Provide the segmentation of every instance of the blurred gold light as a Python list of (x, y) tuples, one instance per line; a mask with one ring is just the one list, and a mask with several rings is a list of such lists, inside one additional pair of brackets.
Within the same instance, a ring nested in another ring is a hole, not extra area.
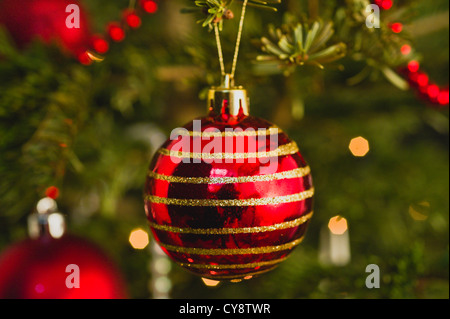
[(347, 231), (348, 227), (347, 221), (344, 217), (338, 216), (334, 216), (336, 217), (333, 217), (329, 220), (328, 227), (333, 234), (340, 235), (344, 234)]
[(131, 245), (134, 249), (144, 249), (149, 243), (149, 237), (147, 232), (139, 228), (132, 230), (129, 237), (129, 241)]
[(350, 150), (353, 155), (357, 157), (362, 157), (366, 155), (369, 151), (369, 142), (364, 138), (360, 136), (360, 137), (353, 138), (350, 142), (349, 147)]
[(205, 278), (202, 278), (203, 283), (207, 286), (209, 287), (213, 287), (217, 286), (220, 282), (220, 281), (213, 280)]
[(423, 201), (414, 206), (414, 204), (409, 206), (409, 213), (412, 218), (417, 221), (424, 221), (428, 219), (428, 215), (430, 207), (430, 203), (425, 201)]
[(97, 54), (93, 52), (88, 50), (89, 51), (86, 51), (87, 56), (92, 60), (98, 62), (102, 62), (104, 59), (104, 57), (100, 56)]

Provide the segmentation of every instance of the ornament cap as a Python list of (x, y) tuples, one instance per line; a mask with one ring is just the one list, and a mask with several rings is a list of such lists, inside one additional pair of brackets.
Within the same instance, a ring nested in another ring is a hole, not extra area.
[(223, 79), (221, 86), (211, 88), (208, 93), (208, 108), (209, 114), (216, 114), (234, 116), (249, 116), (249, 100), (247, 92), (242, 86), (234, 86), (234, 80), (230, 74), (226, 74)]

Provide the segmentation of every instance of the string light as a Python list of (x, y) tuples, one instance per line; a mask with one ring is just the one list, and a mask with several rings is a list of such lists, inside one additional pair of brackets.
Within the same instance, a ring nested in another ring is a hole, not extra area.
[[(444, 106), (449, 104), (448, 86), (445, 88), (441, 88), (436, 84), (430, 82), (430, 78), (425, 72), (421, 71), (419, 62), (415, 60), (408, 61), (406, 68), (406, 76), (412, 85), (412, 87), (417, 89), (422, 97), (426, 98), (430, 103), (439, 105), (440, 106)], [(376, 0), (373, 2), (384, 10), (388, 10), (393, 6), (393, 1), (389, 0)], [(399, 22), (393, 22), (389, 26), (393, 33), (400, 33), (403, 29), (403, 24)], [(405, 44), (400, 48), (400, 52), (405, 56), (410, 54), (412, 50), (411, 45)]]
[(348, 228), (348, 224), (346, 218), (343, 217), (338, 215), (338, 216), (333, 217), (329, 220), (328, 227), (331, 232), (336, 235), (340, 235), (344, 234), (347, 230)]
[[(100, 54), (104, 54), (108, 52), (111, 47), (106, 39), (110, 39), (114, 42), (122, 42), (126, 36), (126, 28), (133, 29), (139, 28), (142, 24), (142, 19), (140, 15), (142, 13), (151, 14), (155, 14), (159, 8), (156, 0), (140, 0), (140, 8), (136, 8), (136, 0), (130, 0), (129, 7), (123, 11), (121, 21), (109, 22), (106, 28), (106, 36), (98, 35), (92, 35), (91, 42), (92, 50)], [(76, 57), (80, 63), (84, 65), (90, 65), (95, 61), (103, 61), (103, 58), (93, 58), (94, 56), (87, 51), (81, 53)]]
[(140, 228), (139, 228), (132, 230), (129, 236), (129, 242), (134, 249), (144, 249), (149, 243), (149, 237), (147, 232)]
[(207, 286), (210, 287), (214, 287), (220, 284), (220, 281), (213, 280), (205, 278), (202, 278), (203, 283)]
[(369, 142), (364, 138), (362, 136), (354, 138), (350, 141), (349, 148), (352, 154), (356, 157), (364, 157), (369, 151)]
[(156, 243), (155, 241), (150, 247), (152, 258), (151, 257), (149, 268), (151, 272), (151, 278), (149, 282), (149, 288), (152, 294), (152, 297), (156, 299), (165, 299), (169, 298), (172, 285), (170, 278), (168, 276), (171, 269), (171, 264), (168, 257)]

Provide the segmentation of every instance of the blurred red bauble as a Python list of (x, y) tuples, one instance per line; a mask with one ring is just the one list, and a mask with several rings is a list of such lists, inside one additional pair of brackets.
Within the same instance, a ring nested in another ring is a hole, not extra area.
[(82, 238), (65, 233), (64, 219), (61, 214), (54, 212), (55, 202), (48, 197), (41, 200), (37, 205), (38, 213), (31, 215), (29, 219), (29, 226), (30, 238), (17, 243), (5, 249), (0, 256), (0, 299), (120, 299), (127, 298), (126, 286), (118, 269), (109, 257), (96, 245)]
[[(76, 57), (81, 53), (90, 48), (90, 41), (91, 34), (87, 16), (78, 0), (2, 0), (0, 3), (0, 24), (3, 24), (19, 47), (23, 48), (32, 41), (37, 38), (48, 44), (55, 42), (63, 51)], [(75, 4), (79, 6), (80, 10), (80, 28), (67, 28), (66, 21), (72, 11), (66, 12), (66, 7), (71, 4)]]
[[(70, 235), (65, 235), (58, 239), (29, 239), (14, 245), (7, 249), (0, 257), (0, 299), (95, 299), (109, 299), (126, 298), (124, 286), (119, 273), (113, 264), (104, 254), (101, 250), (86, 240)], [(79, 267), (80, 288), (67, 288), (66, 279), (73, 271), (66, 272), (66, 267), (73, 264)]]
[[(309, 167), (300, 153), (296, 144), (283, 132), (267, 121), (248, 115), (246, 91), (241, 88), (225, 86), (210, 90), (208, 102), (211, 107), (209, 115), (187, 125), (161, 147), (151, 163), (145, 189), (145, 208), (153, 235), (164, 251), (177, 263), (186, 269), (203, 277), (218, 280), (234, 280), (247, 279), (273, 269), (284, 260), (303, 239), (312, 213), (312, 200), (314, 191)], [(187, 144), (191, 146), (190, 150), (182, 147)]]

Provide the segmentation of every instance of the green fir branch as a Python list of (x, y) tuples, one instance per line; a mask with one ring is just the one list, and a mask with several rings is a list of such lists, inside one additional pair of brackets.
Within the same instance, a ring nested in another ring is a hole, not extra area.
[[(217, 23), (222, 31), (224, 20), (229, 20), (234, 18), (234, 14), (230, 7), (234, 0), (191, 0), (192, 5), (190, 7), (184, 8), (180, 11), (183, 13), (198, 13), (202, 16), (197, 22), (203, 25), (201, 27), (207, 27), (212, 30), (213, 24)], [(269, 10), (276, 12), (277, 8), (273, 7), (272, 5), (281, 3), (281, 0), (249, 0), (247, 5), (262, 9)], [(244, 0), (237, 0), (242, 2)]]
[(325, 64), (331, 63), (342, 58), (346, 55), (346, 44), (342, 42), (336, 44), (328, 45), (327, 43), (333, 35), (334, 31), (332, 22), (324, 22), (317, 20), (311, 24), (303, 23), (284, 24), (281, 28), (269, 27), (269, 36), (260, 38), (256, 43), (265, 54), (257, 56), (256, 61), (260, 63), (270, 63), (278, 65), (280, 70), (292, 72), (296, 66), (313, 65), (323, 69)]

